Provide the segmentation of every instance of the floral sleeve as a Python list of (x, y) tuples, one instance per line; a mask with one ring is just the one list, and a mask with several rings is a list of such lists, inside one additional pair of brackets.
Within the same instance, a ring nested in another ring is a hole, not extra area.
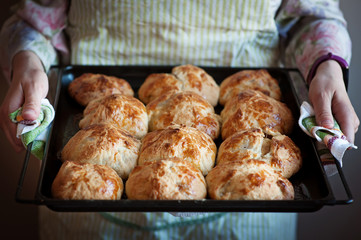
[(6, 78), (10, 81), (11, 65), (13, 56), (20, 51), (27, 50), (35, 52), (41, 60), (46, 71), (57, 61), (57, 50), (68, 55), (68, 50), (63, 33), (66, 23), (66, 15), (67, 1), (63, 0), (45, 1), (47, 0), (33, 1), (25, 0), (13, 7), (14, 15), (6, 21), (2, 27), (0, 35), (0, 48), (1, 58), (0, 62), (2, 70)]
[(276, 18), (281, 36), (285, 36), (285, 61), (288, 66), (296, 66), (301, 72), (306, 80), (310, 71), (317, 59), (330, 53), (339, 57), (349, 63), (351, 58), (351, 42), (350, 37), (346, 28), (346, 22), (340, 9), (338, 0), (285, 0)]

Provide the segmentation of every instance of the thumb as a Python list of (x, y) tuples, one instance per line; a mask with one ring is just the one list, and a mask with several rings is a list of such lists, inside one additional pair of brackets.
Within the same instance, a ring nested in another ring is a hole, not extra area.
[(22, 113), (22, 117), (27, 120), (36, 120), (38, 117), (40, 112), (41, 106), (41, 100), (46, 96), (47, 88), (45, 92), (43, 91), (45, 87), (39, 86), (41, 85), (37, 86), (39, 84), (35, 84), (31, 86), (24, 86), (23, 91), (24, 89), (24, 99), (25, 97)]
[(41, 103), (41, 99), (40, 99), (36, 97), (27, 97), (29, 98), (25, 98), (25, 102), (23, 106), (22, 115), (23, 118), (27, 120), (35, 120), (38, 118), (40, 111)]
[(331, 105), (331, 99), (326, 99), (318, 98), (312, 102), (313, 104), (317, 124), (323, 127), (328, 128), (333, 128), (334, 126), (334, 119), (332, 114)]

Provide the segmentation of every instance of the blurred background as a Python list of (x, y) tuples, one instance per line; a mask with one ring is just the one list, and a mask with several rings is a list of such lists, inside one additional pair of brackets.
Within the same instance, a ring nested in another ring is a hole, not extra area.
[[(361, 172), (360, 150), (352, 150), (345, 153), (343, 171), (353, 194), (354, 202), (348, 205), (327, 206), (316, 212), (310, 213), (300, 213), (298, 225), (298, 240), (323, 239), (333, 240), (340, 239), (361, 239), (361, 229), (359, 220), (361, 215), (361, 188), (359, 184), (361, 181)], [(2, 184), (2, 188), (0, 200), (1, 216), (0, 221), (0, 239), (38, 239), (37, 230), (38, 226), (37, 221), (37, 207), (32, 205), (15, 203), (15, 193), (18, 183), (19, 178), (25, 155), (14, 152), (11, 147), (2, 131), (0, 131), (0, 181)], [(353, 54), (350, 69), (349, 92), (350, 98), (360, 119), (361, 117), (361, 83), (360, 79), (361, 75), (361, 13), (360, 15), (361, 4), (361, 0), (349, 0), (347, 1), (341, 1), (341, 7), (348, 23), (348, 27), (353, 43)], [(39, 161), (32, 157), (24, 186), (24, 197), (30, 197), (36, 187), (39, 168)], [(0, 26), (11, 14), (10, 8), (14, 3), (14, 1), (8, 0), (2, 0), (0, 12)], [(0, 102), (2, 102), (8, 89), (8, 85), (0, 74)], [(342, 197), (342, 187), (339, 183), (338, 176), (330, 177), (331, 184), (335, 185), (334, 191)], [(360, 131), (356, 136), (355, 144), (361, 148)]]

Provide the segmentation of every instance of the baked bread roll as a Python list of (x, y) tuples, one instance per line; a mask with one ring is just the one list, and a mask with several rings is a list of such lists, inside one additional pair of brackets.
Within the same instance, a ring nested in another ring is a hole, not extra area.
[(232, 135), (222, 142), (219, 148), (217, 159), (217, 165), (236, 160), (241, 160), (256, 159), (267, 163), (271, 166), (285, 178), (289, 178), (297, 172), (298, 172), (302, 165), (302, 159), (300, 150), (288, 136), (280, 135), (275, 136), (270, 139), (265, 136), (261, 129), (257, 128), (238, 132)]
[(173, 94), (170, 93), (162, 95), (151, 102), (146, 106), (149, 119), (149, 131), (168, 128), (168, 126), (177, 125), (182, 125), (195, 128), (208, 134), (212, 139), (216, 139), (219, 135), (221, 126), (220, 121), (220, 116), (215, 113), (214, 109), (204, 98), (193, 92), (186, 91)]
[(73, 200), (95, 199), (100, 200), (120, 200), (123, 192), (123, 181), (112, 168), (102, 165), (86, 164), (82, 164), (66, 161), (62, 165), (52, 184), (51, 190), (53, 197), (58, 199)]
[(149, 75), (141, 86), (138, 92), (139, 98), (141, 100), (146, 104), (147, 104), (156, 98), (164, 94), (169, 92), (190, 91), (194, 92), (200, 95), (206, 99), (212, 106), (216, 106), (218, 102), (219, 96), (219, 87), (213, 78), (206, 72), (203, 69), (193, 65), (188, 64), (184, 65), (177, 66), (172, 69), (172, 74), (166, 73), (155, 73)]
[(157, 161), (162, 159), (178, 157), (188, 161), (201, 170), (203, 175), (207, 175), (208, 173), (214, 166), (217, 148), (211, 137), (205, 133), (192, 127), (180, 126), (171, 126), (165, 129), (158, 130), (148, 133), (142, 140), (142, 144), (138, 160), (138, 164), (141, 165), (149, 161)]
[(109, 76), (102, 74), (85, 73), (80, 76), (76, 78), (69, 84), (68, 89), (70, 96), (74, 98), (77, 102), (83, 106), (85, 106), (91, 101), (103, 97), (114, 94), (121, 94), (129, 96), (134, 96), (134, 92), (131, 86), (126, 80), (112, 76)]
[(281, 134), (289, 135), (292, 131), (294, 123), (294, 119), (290, 110), (287, 105), (263, 94), (261, 92), (253, 90), (247, 90), (240, 93), (235, 97), (229, 100), (221, 112), (222, 123), (222, 138), (225, 139), (235, 133), (244, 130), (252, 128), (261, 128), (264, 133), (273, 136)]
[(290, 200), (294, 199), (294, 189), (292, 183), (287, 179), (283, 177), (278, 173), (268, 164), (261, 161), (252, 159), (244, 161), (240, 160), (225, 163), (217, 166), (210, 171), (206, 178), (208, 193), (211, 199), (224, 200)]
[(183, 200), (204, 199), (207, 193), (205, 180), (200, 170), (196, 168), (188, 161), (176, 158), (147, 162), (143, 165), (139, 165), (135, 167), (126, 183), (126, 194), (128, 199), (143, 200)]
[(116, 127), (121, 128), (127, 131), (132, 135), (138, 138), (142, 138), (148, 131), (148, 117), (147, 113), (146, 108), (143, 103), (136, 98), (119, 94), (114, 94), (90, 102), (83, 112), (83, 117), (79, 123), (79, 127), (83, 128), (93, 124), (102, 123), (110, 123), (115, 125)]
[(148, 76), (140, 87), (138, 91), (138, 96), (141, 101), (146, 104), (147, 104), (152, 101), (156, 98), (164, 94), (169, 93), (174, 93), (182, 91), (183, 87), (183, 82), (180, 81), (175, 75), (168, 73), (153, 73)]
[(67, 143), (64, 147), (61, 153), (61, 157), (62, 161), (70, 161), (80, 163), (89, 163), (102, 165), (106, 165), (113, 168), (122, 179), (126, 179), (136, 165), (141, 144), (140, 140), (137, 139), (124, 130), (117, 128), (113, 125), (109, 124), (95, 124), (82, 129), (75, 134)]
[(267, 70), (263, 69), (258, 70), (246, 70), (240, 71), (224, 79), (220, 85), (220, 93), (219, 104), (224, 105), (230, 99), (234, 97), (239, 93), (245, 90), (250, 89), (260, 91), (264, 94), (273, 98), (277, 100), (281, 100), (281, 91), (277, 80), (270, 75)]

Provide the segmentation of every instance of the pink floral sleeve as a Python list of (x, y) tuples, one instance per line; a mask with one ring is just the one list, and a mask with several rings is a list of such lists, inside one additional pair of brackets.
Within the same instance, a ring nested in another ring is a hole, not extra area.
[(52, 64), (56, 63), (57, 59), (57, 50), (66, 56), (68, 54), (68, 50), (64, 36), (63, 30), (66, 25), (66, 20), (67, 0), (47, 0), (33, 1), (25, 0), (13, 7), (14, 11), (14, 15), (6, 21), (1, 30), (0, 37), (0, 50), (1, 56), (0, 61), (3, 72), (8, 80), (10, 80), (11, 66), (11, 62), (14, 55), (18, 52), (24, 50), (34, 51), (42, 61), (45, 70), (47, 71)]
[(280, 33), (286, 38), (285, 55), (285, 61), (288, 66), (296, 66), (301, 72), (306, 80), (312, 66), (316, 60), (325, 55), (331, 53), (342, 58), (349, 63), (351, 58), (351, 42), (350, 37), (346, 28), (346, 22), (339, 8), (339, 2), (336, 0), (285, 0), (276, 19), (279, 27)]

